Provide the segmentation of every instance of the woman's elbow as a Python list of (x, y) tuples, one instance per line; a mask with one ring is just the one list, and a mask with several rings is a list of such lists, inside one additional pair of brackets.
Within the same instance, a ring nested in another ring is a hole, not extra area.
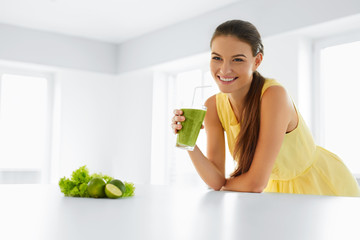
[(251, 192), (256, 193), (261, 193), (265, 190), (264, 189), (263, 187), (256, 187), (258, 188), (253, 188), (251, 191)]
[(266, 185), (259, 183), (254, 183), (256, 184), (252, 184), (250, 189), (251, 191), (252, 192), (257, 193), (261, 193), (265, 190), (266, 186)]
[(220, 191), (221, 189), (222, 188), (214, 187), (209, 187), (213, 190), (216, 191)]
[(224, 187), (226, 183), (226, 181), (222, 181), (224, 182), (221, 182), (209, 185), (209, 187), (215, 191), (219, 191), (222, 190), (223, 186)]
[(222, 189), (224, 185), (219, 186), (221, 185), (214, 185), (212, 186), (208, 186), (215, 191), (219, 191), (222, 190)]

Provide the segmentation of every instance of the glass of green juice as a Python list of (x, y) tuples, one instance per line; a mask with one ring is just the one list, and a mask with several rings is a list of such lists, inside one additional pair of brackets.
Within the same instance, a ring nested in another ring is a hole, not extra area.
[(177, 136), (176, 147), (186, 150), (193, 151), (202, 125), (206, 112), (207, 108), (204, 106), (200, 108), (184, 108), (180, 109), (183, 111), (183, 116), (185, 117), (185, 121), (181, 122), (182, 126), (182, 129), (178, 132)]

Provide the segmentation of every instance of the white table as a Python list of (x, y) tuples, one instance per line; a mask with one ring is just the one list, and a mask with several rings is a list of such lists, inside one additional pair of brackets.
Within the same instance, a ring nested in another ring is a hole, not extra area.
[(217, 192), (206, 189), (184, 188), (173, 188), (164, 186), (142, 185), (136, 185), (136, 193), (135, 197), (124, 199), (106, 199), (76, 198), (64, 197), (57, 186), (45, 185), (0, 185), (0, 239), (72, 240), (107, 239), (140, 239), (169, 240), (176, 239), (189, 240), (193, 239), (200, 240), (250, 239), (323, 240), (360, 239), (360, 198), (299, 195), (286, 194), (222, 192)]

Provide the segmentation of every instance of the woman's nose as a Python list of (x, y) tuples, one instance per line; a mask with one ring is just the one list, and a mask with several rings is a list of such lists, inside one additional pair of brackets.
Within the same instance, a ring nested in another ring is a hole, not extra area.
[(229, 73), (231, 73), (232, 69), (231, 71), (231, 67), (229, 63), (223, 62), (220, 69), (220, 73), (225, 75)]

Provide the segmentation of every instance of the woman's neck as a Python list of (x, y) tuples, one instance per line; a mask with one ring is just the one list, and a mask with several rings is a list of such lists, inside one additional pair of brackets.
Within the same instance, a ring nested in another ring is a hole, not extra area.
[(244, 107), (245, 99), (248, 92), (250, 88), (251, 84), (251, 82), (242, 88), (236, 91), (231, 93), (227, 93), (230, 103), (236, 116), (238, 121), (240, 122), (240, 117), (243, 111)]

